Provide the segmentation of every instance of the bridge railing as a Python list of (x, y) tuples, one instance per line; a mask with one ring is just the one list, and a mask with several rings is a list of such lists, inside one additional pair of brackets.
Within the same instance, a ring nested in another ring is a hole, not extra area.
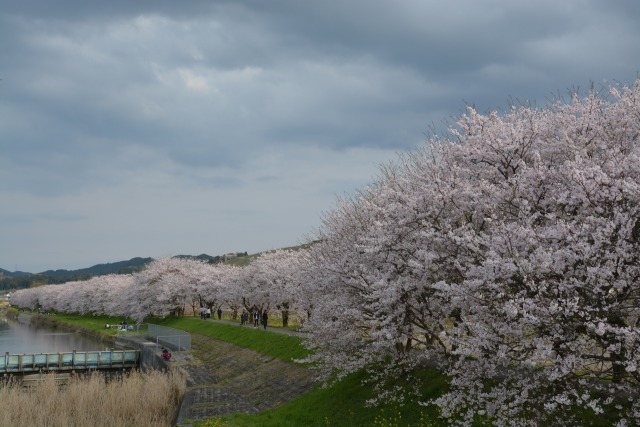
[(15, 354), (5, 353), (5, 355), (0, 355), (0, 373), (38, 372), (43, 371), (56, 371), (86, 369), (129, 368), (137, 366), (140, 358), (140, 352), (137, 350), (125, 350), (121, 351), (100, 351), (49, 353), (31, 354)]

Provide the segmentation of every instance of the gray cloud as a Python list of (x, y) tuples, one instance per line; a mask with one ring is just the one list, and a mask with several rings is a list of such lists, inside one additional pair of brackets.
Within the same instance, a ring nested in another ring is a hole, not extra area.
[(115, 1), (96, 3), (71, 1), (26, 1), (5, 4), (0, 20), (0, 162), (1, 234), (14, 244), (0, 246), (0, 266), (32, 270), (79, 267), (135, 256), (154, 256), (181, 253), (220, 253), (236, 250), (253, 252), (293, 244), (319, 224), (320, 213), (331, 209), (334, 195), (353, 191), (370, 181), (379, 163), (394, 159), (396, 152), (421, 145), (432, 125), (440, 131), (470, 103), (482, 111), (504, 108), (510, 98), (544, 104), (554, 92), (564, 93), (573, 87), (632, 81), (638, 77), (640, 50), (640, 6), (635, 0), (603, 2), (592, 0), (521, 2), (494, 0), (484, 2), (332, 0), (322, 2), (278, 1)]

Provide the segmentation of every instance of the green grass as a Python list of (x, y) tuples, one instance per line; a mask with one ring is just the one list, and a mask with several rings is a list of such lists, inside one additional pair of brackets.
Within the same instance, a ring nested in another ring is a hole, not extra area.
[(302, 359), (308, 355), (308, 351), (303, 347), (301, 338), (253, 328), (207, 321), (194, 317), (168, 317), (163, 319), (150, 319), (149, 323), (157, 324), (180, 329), (193, 334), (198, 334), (231, 343), (240, 347), (252, 350), (286, 362), (291, 362), (297, 359)]
[[(418, 426), (427, 427), (447, 425), (437, 419), (437, 411), (433, 408), (425, 408), (414, 403), (399, 407), (393, 404), (388, 404), (373, 408), (366, 406), (364, 402), (374, 397), (373, 390), (361, 383), (367, 376), (363, 373), (358, 373), (349, 376), (331, 387), (326, 388), (319, 385), (312, 390), (274, 409), (253, 415), (239, 414), (214, 420), (210, 420), (209, 424), (228, 427), (237, 426), (285, 427), (314, 426), (332, 427), (339, 426)], [(305, 357), (308, 353), (299, 337), (286, 335), (221, 323), (203, 321), (199, 318), (183, 317), (176, 318), (170, 317), (163, 319), (150, 319), (149, 322), (175, 328), (221, 340), (288, 362)], [(424, 399), (428, 399), (443, 392), (446, 382), (444, 376), (435, 370), (423, 370), (418, 373), (425, 385), (421, 390)]]
[[(198, 334), (217, 339), (270, 356), (283, 361), (288, 362), (305, 358), (309, 352), (303, 347), (301, 337), (285, 335), (263, 330), (202, 320), (196, 317), (168, 317), (147, 319), (147, 323), (151, 323), (176, 328), (194, 334)], [(118, 332), (114, 329), (105, 329), (105, 324), (118, 324), (124, 320), (129, 324), (134, 324), (134, 320), (118, 317), (94, 315), (62, 314), (58, 313), (52, 316), (54, 320), (76, 325), (108, 335), (114, 335)]]
[[(367, 374), (360, 372), (351, 375), (330, 387), (317, 386), (311, 391), (276, 408), (253, 415), (239, 414), (220, 418), (219, 423), (226, 427), (292, 427), (307, 426), (311, 427), (360, 426), (377, 426), (381, 427), (404, 426), (431, 427), (447, 425), (445, 421), (438, 419), (437, 410), (432, 407), (422, 407), (413, 402), (401, 406), (391, 403), (385, 403), (376, 407), (366, 407), (366, 400), (373, 397), (372, 390), (362, 384)], [(438, 371), (426, 369), (418, 372), (424, 384), (421, 390), (423, 398), (427, 399), (442, 393), (446, 386), (445, 378)]]
[[(274, 409), (251, 415), (240, 414), (208, 421), (209, 425), (229, 427), (238, 426), (292, 426), (320, 426), (324, 427), (347, 426), (375, 426), (379, 427), (406, 426), (428, 427), (446, 425), (437, 419), (437, 411), (433, 408), (425, 408), (412, 403), (399, 407), (393, 404), (384, 404), (378, 407), (372, 408), (365, 405), (366, 400), (373, 397), (373, 391), (361, 382), (367, 376), (363, 373), (356, 373), (329, 387), (316, 386), (310, 391)], [(163, 325), (221, 340), (288, 362), (305, 357), (308, 353), (299, 337), (221, 323), (205, 321), (194, 317), (170, 317), (162, 319), (148, 319), (148, 323)], [(114, 333), (103, 328), (106, 323), (118, 323), (126, 319), (103, 316), (58, 314), (54, 317), (60, 321), (78, 325), (107, 334)], [(422, 389), (422, 398), (427, 399), (441, 393), (445, 386), (445, 378), (436, 370), (424, 370), (419, 373), (425, 385)], [(195, 425), (207, 425), (207, 423), (199, 423)]]
[[(420, 406), (415, 403), (408, 403), (402, 406), (384, 402), (378, 407), (367, 407), (365, 402), (373, 396), (373, 391), (361, 382), (366, 378), (366, 373), (358, 372), (327, 388), (316, 386), (310, 391), (274, 409), (251, 415), (238, 414), (197, 423), (196, 427), (227, 427), (246, 426), (275, 427), (300, 426), (319, 427), (354, 426), (392, 427), (401, 426), (432, 427), (447, 425), (446, 421), (439, 420), (437, 408)], [(195, 317), (170, 317), (163, 319), (149, 319), (148, 322), (176, 328), (227, 342), (288, 362), (303, 358), (308, 354), (299, 337), (215, 322), (203, 321)], [(104, 324), (116, 324), (124, 320), (133, 323), (130, 319), (104, 316), (56, 314), (54, 319), (107, 334), (114, 334), (115, 330), (104, 330)], [(426, 401), (441, 395), (446, 388), (446, 378), (436, 370), (424, 369), (414, 374), (421, 378), (423, 385), (421, 391), (422, 400)], [(596, 426), (614, 425), (615, 414), (594, 415), (593, 411), (582, 408), (575, 408), (583, 425)], [(478, 422), (477, 425), (491, 425)]]
[(108, 324), (113, 325), (125, 321), (129, 324), (135, 324), (135, 321), (121, 317), (97, 315), (87, 315), (65, 314), (56, 313), (58, 314), (53, 315), (53, 319), (67, 323), (83, 327), (91, 330), (98, 331), (107, 335), (115, 335), (118, 331), (115, 329), (106, 329), (104, 325)]

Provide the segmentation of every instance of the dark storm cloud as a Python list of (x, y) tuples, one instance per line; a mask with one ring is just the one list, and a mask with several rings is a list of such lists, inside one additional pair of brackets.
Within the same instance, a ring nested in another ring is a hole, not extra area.
[[(125, 257), (177, 253), (247, 251), (290, 245), (316, 225), (319, 212), (329, 210), (334, 196), (368, 183), (380, 162), (392, 160), (395, 152), (421, 145), (432, 126), (440, 132), (471, 104), (483, 112), (506, 107), (510, 98), (544, 104), (556, 93), (565, 94), (571, 87), (633, 82), (640, 70), (640, 2), (581, 0), (559, 1), (463, 0), (454, 2), (427, 0), (332, 0), (313, 2), (293, 0), (175, 1), (166, 0), (90, 2), (77, 0), (25, 1), (3, 4), (0, 31), (0, 198), (10, 200), (0, 218), (0, 234), (22, 245), (0, 252), (0, 268), (41, 253), (39, 270), (70, 267), (62, 254), (89, 253), (93, 230), (110, 230), (109, 239), (102, 239), (100, 263)], [(130, 243), (132, 254), (124, 253), (117, 237)], [(60, 254), (60, 261), (48, 260), (51, 253)], [(236, 212), (243, 212), (241, 223), (236, 223)]]

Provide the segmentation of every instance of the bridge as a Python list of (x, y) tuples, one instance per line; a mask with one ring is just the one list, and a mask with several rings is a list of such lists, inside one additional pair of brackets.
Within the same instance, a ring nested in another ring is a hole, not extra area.
[(53, 371), (58, 372), (103, 369), (129, 369), (137, 367), (140, 361), (140, 350), (123, 350), (121, 351), (98, 351), (49, 353), (29, 354), (10, 354), (0, 355), (0, 374), (13, 374), (40, 373)]

